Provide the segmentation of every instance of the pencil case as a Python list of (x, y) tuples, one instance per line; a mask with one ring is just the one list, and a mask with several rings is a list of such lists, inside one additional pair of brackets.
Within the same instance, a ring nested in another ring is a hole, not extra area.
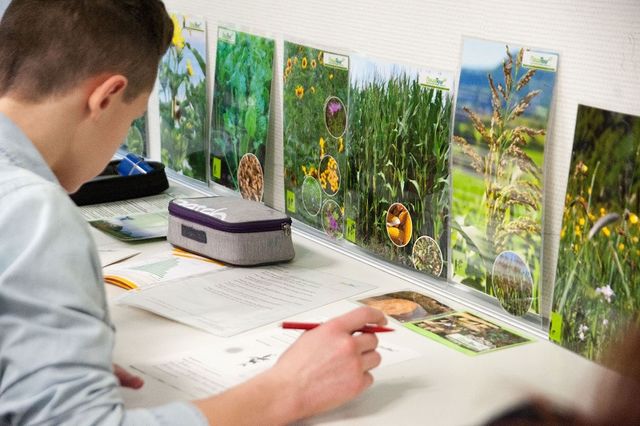
[(233, 265), (245, 266), (267, 264), (292, 260), (295, 255), (291, 235), (291, 219), (285, 214), (257, 202), (239, 198), (219, 196), (215, 197), (189, 198), (172, 200), (169, 204), (169, 224), (167, 240), (173, 245), (192, 252)]
[(121, 160), (112, 160), (99, 175), (82, 185), (78, 191), (70, 195), (71, 199), (79, 206), (110, 202), (155, 195), (169, 188), (169, 185), (164, 166), (162, 163), (150, 161), (146, 162), (152, 170), (147, 173), (125, 176), (119, 174), (118, 170)]

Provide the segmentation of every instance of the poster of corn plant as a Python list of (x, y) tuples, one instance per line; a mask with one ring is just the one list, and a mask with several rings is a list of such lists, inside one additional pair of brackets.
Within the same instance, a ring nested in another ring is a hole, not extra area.
[(346, 239), (359, 245), (384, 258), (438, 277), (447, 277), (450, 138), (452, 103), (450, 98), (452, 73), (430, 71), (406, 65), (399, 65), (360, 56), (351, 56), (348, 144), (348, 167), (346, 175)]
[(530, 311), (538, 312), (541, 273), (543, 168), (544, 147), (558, 60), (557, 54), (532, 50), (510, 44), (465, 38), (456, 107), (452, 153), (453, 161), (452, 180), (453, 184), (451, 237), (452, 257), (452, 279), (495, 297), (506, 311), (520, 317)]
[(125, 141), (121, 147), (125, 151), (145, 157), (147, 157), (147, 116), (146, 114), (133, 121), (128, 133)]
[(284, 47), (283, 100), (285, 204), (287, 212), (292, 216), (324, 232), (331, 238), (340, 239), (344, 234), (344, 186), (343, 182), (346, 165), (346, 147), (347, 113), (349, 86), (349, 57), (286, 41)]
[(558, 256), (550, 339), (592, 360), (601, 360), (602, 354), (624, 328), (628, 320), (640, 310), (640, 117), (580, 105), (578, 109)]
[(262, 200), (264, 189), (264, 171), (266, 144), (268, 133), (270, 98), (273, 73), (274, 40), (220, 27), (218, 31), (211, 136), (211, 177), (213, 181), (235, 190), (239, 190), (244, 198), (258, 201)]
[(165, 165), (183, 175), (203, 181), (206, 177), (206, 158), (205, 154), (207, 110), (206, 69), (206, 28), (204, 20), (171, 13), (174, 31), (170, 47), (160, 63), (159, 70), (159, 93), (161, 128), (161, 159)]

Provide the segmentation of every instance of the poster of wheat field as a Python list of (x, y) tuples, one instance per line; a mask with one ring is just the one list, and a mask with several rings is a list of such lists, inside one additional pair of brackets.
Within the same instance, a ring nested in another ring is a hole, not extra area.
[(542, 251), (542, 208), (544, 147), (558, 61), (556, 54), (503, 43), (474, 39), (464, 39), (462, 63), (456, 107), (452, 153), (453, 162), (452, 179), (453, 183), (451, 237), (452, 279), (495, 297), (506, 311), (519, 317), (530, 311), (538, 312)]
[(147, 114), (145, 113), (144, 115), (134, 120), (129, 130), (124, 143), (120, 148), (126, 151), (144, 157), (148, 157), (147, 148), (148, 143), (147, 140)]
[(349, 90), (349, 57), (296, 43), (284, 42), (283, 99), (285, 205), (288, 214), (324, 232), (331, 238), (340, 239), (344, 236), (344, 188), (343, 181), (346, 164), (346, 152), (347, 110)]
[(211, 123), (211, 180), (239, 192), (244, 198), (261, 202), (264, 191), (264, 167), (268, 132), (275, 42), (271, 39), (220, 27), (218, 33), (212, 118)]
[(598, 360), (635, 314), (640, 310), (640, 117), (582, 105), (578, 109), (558, 256), (550, 339), (592, 360)]
[(348, 165), (345, 175), (345, 193), (346, 239), (388, 260), (426, 273), (436, 277), (446, 277), (448, 230), (451, 93), (452, 73), (431, 71), (410, 65), (396, 64), (355, 54), (351, 59), (348, 144)]
[(206, 28), (204, 20), (177, 14), (171, 14), (174, 30), (170, 47), (160, 63), (159, 70), (159, 93), (161, 137), (161, 158), (163, 163), (180, 174), (202, 181), (206, 180), (206, 159), (205, 155), (207, 112), (206, 65)]

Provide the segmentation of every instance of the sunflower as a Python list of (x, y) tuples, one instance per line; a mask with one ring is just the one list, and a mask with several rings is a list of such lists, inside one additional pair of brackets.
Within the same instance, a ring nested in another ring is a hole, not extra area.
[(291, 68), (293, 64), (292, 61), (292, 59), (290, 58), (288, 58), (287, 63), (287, 68)]
[(187, 60), (186, 65), (187, 74), (191, 77), (195, 74), (194, 73), (193, 67), (190, 60)]
[(306, 69), (308, 64), (308, 61), (306, 57), (304, 57), (301, 62), (301, 65), (302, 69)]
[(312, 69), (315, 69), (317, 65), (317, 63), (315, 59), (312, 59), (311, 61), (311, 65)]
[(313, 94), (317, 93), (316, 92), (316, 90), (314, 86), (311, 86), (310, 88), (310, 92)]
[(302, 99), (304, 95), (304, 88), (300, 85), (298, 85), (295, 89), (295, 95), (300, 99)]
[(185, 45), (185, 40), (182, 34), (182, 26), (175, 14), (171, 14), (171, 18), (173, 25), (173, 29), (172, 44), (176, 47), (179, 53), (184, 47)]

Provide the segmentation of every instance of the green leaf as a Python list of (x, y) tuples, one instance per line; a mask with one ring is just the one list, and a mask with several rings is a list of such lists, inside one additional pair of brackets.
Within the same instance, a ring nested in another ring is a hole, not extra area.
[(251, 106), (247, 110), (245, 114), (244, 121), (245, 128), (249, 137), (250, 138), (254, 138), (256, 134), (257, 124), (257, 113), (255, 107)]

